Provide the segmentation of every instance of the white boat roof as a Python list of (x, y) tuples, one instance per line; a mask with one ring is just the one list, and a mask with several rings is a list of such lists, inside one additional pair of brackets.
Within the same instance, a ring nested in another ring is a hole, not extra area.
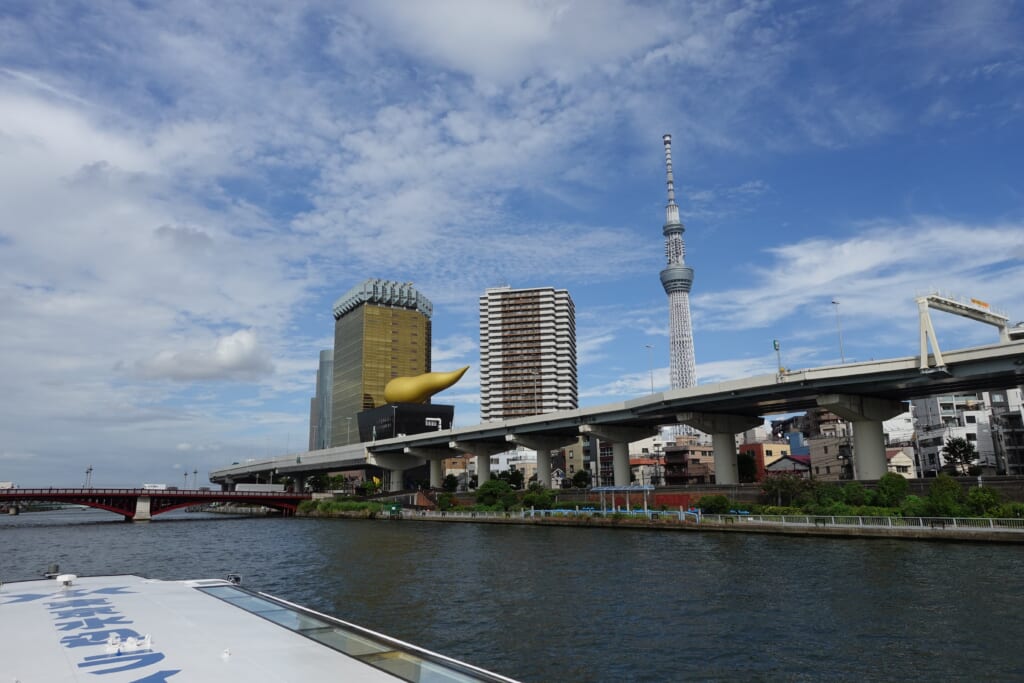
[(146, 683), (200, 681), (232, 682), (409, 681), (432, 683), (513, 680), (262, 593), (252, 592), (226, 580), (160, 581), (131, 576), (78, 577), (66, 574), (51, 579), (10, 583), (0, 586), (0, 680), (27, 683), (101, 682), (106, 683)]

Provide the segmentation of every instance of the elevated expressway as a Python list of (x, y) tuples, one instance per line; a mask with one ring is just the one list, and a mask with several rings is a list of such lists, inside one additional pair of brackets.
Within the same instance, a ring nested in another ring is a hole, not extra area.
[(766, 375), (658, 393), (623, 402), (407, 436), (250, 462), (211, 472), (210, 480), (225, 485), (272, 473), (301, 480), (312, 474), (374, 465), (390, 471), (389, 491), (401, 488), (401, 471), (430, 462), (430, 486), (439, 487), (443, 476), (441, 460), (458, 455), (475, 454), (480, 484), (489, 479), (489, 456), (520, 445), (537, 451), (540, 483), (550, 487), (550, 451), (571, 444), (584, 433), (613, 443), (614, 484), (621, 487), (629, 484), (628, 443), (656, 434), (661, 425), (684, 423), (712, 436), (717, 481), (724, 484), (737, 483), (735, 434), (762, 424), (764, 416), (825, 408), (853, 423), (855, 471), (861, 480), (879, 479), (887, 470), (882, 422), (904, 412), (909, 399), (954, 392), (1010, 388), (1024, 384), (1024, 340), (994, 345), (944, 352), (941, 367), (930, 357), (911, 357), (855, 363)]

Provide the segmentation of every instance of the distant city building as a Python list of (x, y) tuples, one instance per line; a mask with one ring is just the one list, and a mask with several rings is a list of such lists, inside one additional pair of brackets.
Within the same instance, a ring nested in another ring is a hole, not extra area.
[(417, 375), (431, 371), (431, 326), (432, 304), (410, 284), (378, 279), (369, 279), (355, 287), (335, 302), (333, 309), (335, 324), (331, 409), (330, 446), (338, 446), (359, 442), (357, 416), (359, 412), (384, 405), (384, 387), (394, 377)]
[(683, 235), (685, 228), (680, 219), (679, 208), (675, 201), (670, 135), (663, 135), (665, 152), (668, 201), (666, 208), (666, 219), (663, 229), (667, 265), (660, 273), (660, 279), (669, 301), (670, 380), (672, 389), (692, 387), (697, 385), (692, 328), (690, 315), (689, 296), (693, 281), (693, 269), (685, 265), (685, 246)]
[(988, 392), (968, 392), (915, 399), (911, 402), (916, 430), (921, 472), (922, 476), (934, 476), (947, 464), (942, 452), (949, 438), (962, 438), (974, 446), (979, 456), (977, 464), (991, 473), (996, 473), (996, 460), (991, 430)]
[(331, 415), (333, 372), (333, 350), (321, 350), (319, 356), (319, 363), (316, 378), (315, 396), (311, 399), (310, 416), (309, 447), (310, 451), (328, 448), (331, 444)]
[(567, 290), (548, 287), (516, 289), (507, 286), (487, 289), (479, 301), (480, 321), (480, 416), (482, 421), (514, 418), (555, 411), (576, 409), (578, 405), (576, 342), (574, 304)]
[(1024, 403), (1020, 387), (1003, 392), (990, 392), (992, 403), (992, 428), (993, 444), (999, 472), (1011, 475), (1024, 475)]

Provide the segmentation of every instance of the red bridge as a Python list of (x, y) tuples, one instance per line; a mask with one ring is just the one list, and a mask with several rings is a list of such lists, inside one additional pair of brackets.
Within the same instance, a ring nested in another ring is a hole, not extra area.
[(238, 502), (280, 510), (286, 516), (292, 516), (301, 501), (311, 499), (311, 494), (305, 493), (271, 492), (243, 492), (196, 490), (111, 489), (91, 488), (72, 489), (68, 488), (15, 488), (11, 489), (0, 489), (0, 506), (31, 501), (82, 505), (106, 510), (123, 515), (126, 521), (145, 521), (156, 515), (180, 508), (213, 503)]

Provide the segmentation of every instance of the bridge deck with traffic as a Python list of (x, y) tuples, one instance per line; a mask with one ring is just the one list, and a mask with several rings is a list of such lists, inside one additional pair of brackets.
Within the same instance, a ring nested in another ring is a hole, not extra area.
[(761, 424), (764, 416), (800, 412), (821, 406), (852, 422), (859, 479), (878, 479), (886, 470), (881, 422), (906, 410), (905, 400), (947, 393), (1008, 388), (1024, 384), (1024, 340), (945, 352), (940, 365), (931, 357), (905, 357), (778, 373), (663, 392), (606, 405), (416, 434), (244, 463), (212, 472), (210, 480), (228, 485), (275, 473), (301, 479), (312, 474), (374, 465), (392, 473), (389, 489), (400, 488), (402, 470), (430, 462), (432, 487), (441, 485), (441, 459), (458, 454), (475, 454), (480, 483), (489, 477), (489, 456), (522, 445), (538, 451), (538, 472), (543, 484), (551, 450), (573, 443), (580, 434), (589, 434), (613, 443), (614, 485), (628, 484), (628, 443), (656, 434), (659, 426), (683, 423), (712, 435), (717, 483), (736, 483), (736, 451), (733, 435)]
[(282, 492), (240, 492), (213, 490), (168, 490), (101, 488), (14, 488), (0, 490), (0, 506), (26, 502), (44, 502), (79, 505), (100, 509), (123, 515), (127, 521), (145, 521), (156, 515), (180, 508), (226, 502), (245, 503), (279, 510), (286, 516), (293, 516), (300, 502), (311, 498), (311, 494)]

